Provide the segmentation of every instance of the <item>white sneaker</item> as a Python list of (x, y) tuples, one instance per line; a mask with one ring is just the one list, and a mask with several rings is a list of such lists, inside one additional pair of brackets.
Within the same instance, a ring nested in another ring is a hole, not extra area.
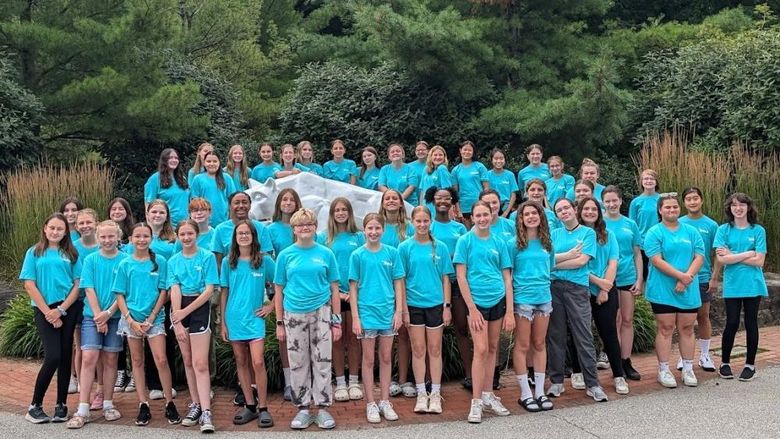
[(428, 413), (442, 414), (442, 399), (441, 392), (435, 391), (430, 394), (428, 401)]
[(491, 392), (482, 398), (482, 403), (484, 408), (491, 410), (495, 414), (499, 416), (507, 416), (510, 414), (509, 410), (505, 408), (501, 402), (501, 399)]
[(374, 402), (369, 402), (366, 409), (367, 421), (370, 423), (380, 423), (381, 419), (378, 405)]
[(334, 391), (334, 397), (335, 401), (341, 402), (348, 401), (350, 400), (349, 393), (347, 386), (342, 384), (343, 385), (337, 385)]
[(681, 358), (679, 358), (677, 365), (677, 369), (678, 371), (682, 371), (683, 369), (683, 359)]
[(162, 390), (151, 390), (149, 393), (149, 398), (152, 400), (160, 400), (164, 398), (164, 394)]
[(68, 390), (68, 394), (74, 394), (79, 392), (79, 384), (78, 380), (75, 376), (71, 375), (69, 382)]
[(704, 370), (708, 372), (714, 372), (716, 369), (714, 363), (711, 359), (709, 355), (705, 354), (700, 357), (699, 362), (699, 366)]
[(597, 357), (597, 369), (602, 370), (604, 370), (609, 369), (610, 366), (608, 357), (605, 352), (600, 352)]
[(586, 386), (583, 373), (572, 373), (571, 378), (571, 383), (573, 388), (577, 390), (585, 390)]
[[(127, 393), (135, 392), (136, 390), (136, 386), (135, 381), (133, 376), (131, 375), (128, 383), (126, 387), (125, 388), (124, 392)], [(144, 371), (140, 372), (143, 373), (143, 372)]]
[(385, 400), (380, 402), (378, 406), (380, 413), (386, 420), (391, 421), (395, 421), (399, 419), (398, 415), (394, 410), (392, 405), (389, 401)]
[(481, 423), (482, 419), (482, 399), (471, 399), (471, 405), (467, 420), (470, 423)]
[(418, 392), (414, 409), (414, 413), (427, 413), (429, 409), (429, 396), (424, 392)]
[(591, 397), (597, 402), (608, 402), (608, 396), (600, 386), (594, 386), (586, 390), (586, 395)]
[(683, 371), (682, 376), (684, 385), (691, 387), (695, 387), (698, 386), (698, 381), (692, 369), (687, 371)]
[(664, 371), (659, 371), (657, 377), (657, 381), (665, 387), (670, 388), (677, 388), (677, 383), (675, 378), (669, 370)]
[(624, 377), (615, 377), (614, 382), (616, 393), (624, 395), (629, 393), (629, 387)]

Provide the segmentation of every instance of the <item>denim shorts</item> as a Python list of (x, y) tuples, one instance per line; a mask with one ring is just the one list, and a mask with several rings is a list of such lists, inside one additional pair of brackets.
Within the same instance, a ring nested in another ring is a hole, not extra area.
[(392, 337), (398, 334), (392, 329), (364, 329), (362, 333), (356, 337), (359, 339), (373, 339), (379, 337)]
[(552, 305), (552, 301), (549, 302), (535, 305), (521, 304), (514, 303), (514, 314), (518, 316), (526, 319), (532, 322), (535, 316), (548, 316), (552, 313), (553, 309)]
[(150, 338), (155, 337), (161, 335), (165, 336), (165, 328), (163, 323), (157, 323), (153, 324), (145, 334), (138, 334), (133, 331), (129, 326), (125, 318), (121, 317), (119, 321), (117, 333), (122, 336), (135, 339)]
[(81, 350), (101, 350), (107, 352), (119, 352), (123, 350), (123, 340), (117, 333), (119, 319), (111, 319), (107, 321), (108, 330), (105, 334), (98, 332), (97, 327), (94, 321), (91, 317), (84, 316), (80, 329), (81, 341)]

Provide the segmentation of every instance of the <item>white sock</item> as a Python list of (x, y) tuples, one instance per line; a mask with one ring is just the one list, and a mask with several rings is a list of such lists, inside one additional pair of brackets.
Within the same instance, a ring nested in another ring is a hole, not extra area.
[(309, 410), (307, 409), (303, 409), (299, 410), (299, 414), (300, 413), (308, 415), (309, 414)]
[(538, 398), (544, 395), (544, 389), (545, 373), (534, 372), (535, 393), (534, 397)]
[(751, 369), (751, 370), (755, 370), (755, 366), (751, 364), (745, 364), (745, 367)]
[(710, 344), (711, 339), (698, 339), (701, 353), (700, 351), (700, 356), (703, 357), (709, 356)]
[(484, 401), (489, 399), (490, 397), (490, 392), (484, 392), (484, 390), (481, 394), (481, 399)]
[(423, 394), (423, 395), (427, 393), (427, 391), (425, 383), (416, 383), (416, 389), (418, 393), (419, 394)]
[(525, 373), (520, 375), (516, 375), (517, 382), (521, 390), (521, 399), (524, 400), (531, 397), (532, 393), (528, 381), (528, 375), (529, 374)]
[(669, 370), (669, 366), (668, 362), (659, 362), (659, 371), (662, 372), (668, 372)]
[(357, 375), (350, 374), (349, 377), (349, 384), (351, 385), (360, 383), (359, 382), (359, 376)]
[(346, 380), (344, 376), (343, 375), (341, 376), (337, 376), (336, 379), (336, 385), (339, 386), (346, 386)]
[(441, 385), (442, 384), (432, 384), (431, 387), (431, 391), (432, 393), (436, 392), (440, 393)]
[(112, 400), (104, 400), (103, 403), (103, 410), (106, 410), (114, 407), (113, 402)]
[(283, 371), (285, 386), (290, 386), (290, 377), (291, 373), (290, 368), (283, 368)]
[(693, 367), (693, 360), (689, 360), (683, 359), (683, 371), (692, 371)]
[(76, 413), (78, 416), (85, 417), (89, 415), (90, 409), (90, 404), (88, 403), (79, 403), (77, 413)]

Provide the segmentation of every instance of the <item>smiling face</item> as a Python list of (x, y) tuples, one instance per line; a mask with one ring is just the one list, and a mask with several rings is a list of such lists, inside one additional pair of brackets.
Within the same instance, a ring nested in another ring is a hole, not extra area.
[(445, 156), (444, 152), (438, 149), (435, 149), (431, 154), (431, 160), (434, 166), (438, 166), (445, 163)]
[(95, 218), (90, 214), (82, 213), (77, 216), (77, 229), (82, 238), (88, 237), (92, 237), (94, 235), (97, 222)]
[(284, 167), (285, 166), (292, 166), (293, 162), (295, 158), (295, 152), (293, 146), (289, 146), (282, 149), (281, 154)]
[(489, 230), (493, 217), (492, 210), (482, 204), (474, 206), (472, 213), (472, 220), (475, 226), (482, 231)]
[(292, 215), (299, 207), (292, 193), (288, 192), (282, 196), (280, 203), (280, 209), (282, 213)]
[(659, 210), (662, 220), (666, 222), (671, 223), (677, 222), (680, 214), (680, 209), (679, 202), (674, 198), (670, 198), (668, 199), (664, 199)]
[(404, 158), (404, 150), (398, 145), (392, 145), (388, 150), (388, 159), (392, 162), (402, 161)]
[(579, 184), (575, 186), (575, 202), (579, 202), (582, 199), (588, 197), (592, 197), (593, 195), (591, 188), (585, 184)]
[(527, 190), (528, 200), (542, 204), (545, 196), (545, 189), (540, 184), (534, 183), (529, 185)]
[(151, 230), (147, 227), (136, 227), (133, 231), (130, 240), (136, 250), (147, 250), (152, 239)]
[(300, 152), (301, 150), (301, 158), (305, 160), (312, 160), (313, 158), (313, 149), (311, 145), (307, 143), (302, 146)]
[(417, 159), (417, 160), (424, 161), (426, 160), (428, 153), (428, 148), (426, 144), (422, 143), (418, 143), (415, 148), (415, 155)]
[(581, 167), (581, 179), (591, 181), (595, 185), (599, 177), (599, 172), (597, 168), (593, 166), (588, 165)]
[(101, 249), (107, 252), (111, 252), (117, 247), (119, 240), (119, 232), (116, 227), (112, 226), (99, 226), (97, 229), (97, 239)]
[(78, 210), (78, 206), (74, 203), (70, 203), (66, 204), (64, 208), (62, 213), (65, 217), (68, 223), (73, 227), (77, 226), (76, 225)]
[(299, 241), (310, 242), (313, 238), (317, 227), (316, 223), (307, 221), (292, 225), (294, 234)]
[(190, 218), (199, 224), (207, 223), (211, 214), (211, 209), (205, 208), (194, 208), (189, 210)]
[(343, 159), (344, 156), (346, 151), (345, 146), (340, 142), (335, 142), (331, 148), (331, 153), (334, 159)]
[(219, 171), (220, 167), (220, 161), (218, 157), (214, 154), (209, 154), (205, 159), (204, 163), (204, 167), (205, 167), (208, 174), (213, 175)]
[(735, 198), (730, 202), (729, 208), (735, 220), (741, 220), (746, 219), (748, 214), (749, 208), (748, 204), (740, 201)]
[(236, 220), (244, 220), (248, 218), (248, 214), (251, 204), (248, 195), (239, 194), (233, 197), (230, 203), (231, 216)]
[(230, 155), (230, 159), (237, 165), (241, 163), (244, 157), (244, 153), (243, 148), (239, 147), (236, 147)]
[(178, 155), (175, 151), (172, 151), (168, 156), (166, 164), (167, 164), (168, 169), (173, 170), (175, 170), (178, 166), (180, 162)]
[(382, 225), (379, 221), (375, 220), (370, 220), (364, 227), (364, 233), (367, 241), (372, 244), (376, 244), (380, 242), (384, 230)]
[(430, 229), (431, 220), (430, 216), (426, 212), (422, 210), (417, 210), (414, 214), (412, 218), (412, 224), (415, 229), (416, 233), (421, 236), (428, 236)]
[(558, 177), (562, 174), (563, 168), (563, 163), (558, 160), (550, 160), (548, 163), (548, 167), (549, 171), (553, 177)]
[(396, 191), (392, 191), (388, 190), (383, 194), (382, 201), (382, 205), (385, 211), (392, 212), (397, 212), (400, 210), (402, 203), (402, 199)]
[(492, 157), (492, 164), (494, 168), (500, 170), (504, 168), (505, 164), (505, 157), (503, 153), (501, 152), (495, 152)]
[(192, 250), (197, 244), (197, 238), (198, 230), (188, 223), (184, 223), (178, 228), (177, 235), (178, 239), (181, 244), (183, 249), (188, 250)]
[(116, 222), (120, 222), (124, 221), (127, 217), (127, 212), (123, 205), (119, 202), (115, 202), (109, 209), (109, 219), (110, 219)]
[(654, 192), (656, 190), (657, 182), (656, 178), (652, 174), (648, 172), (643, 172), (641, 175), (641, 183), (643, 190), (650, 191)]
[(235, 231), (236, 237), (236, 241), (240, 247), (250, 247), (253, 241), (252, 236), (252, 232), (250, 228), (247, 224), (241, 224), (236, 227)]
[(531, 229), (538, 228), (541, 222), (541, 219), (539, 213), (535, 207), (530, 205), (525, 205), (522, 211), (522, 218), (523, 224), (526, 229)]
[(162, 226), (167, 219), (168, 215), (167, 209), (163, 205), (159, 204), (153, 204), (149, 209), (147, 213), (147, 217), (148, 221), (151, 225), (158, 226)]
[(463, 161), (470, 161), (473, 159), (474, 151), (473, 147), (469, 144), (466, 144), (460, 147), (460, 155)]
[(694, 215), (698, 214), (701, 210), (702, 203), (702, 199), (697, 192), (691, 192), (686, 194), (684, 198), (684, 202), (686, 209), (689, 214), (694, 214)]
[(334, 207), (333, 214), (333, 218), (336, 224), (347, 224), (350, 214), (349, 209), (345, 203), (341, 202), (337, 202)]
[(602, 201), (607, 212), (611, 215), (620, 215), (620, 209), (622, 205), (622, 201), (618, 194), (614, 192), (605, 192), (603, 195), (603, 199)]
[(52, 218), (43, 226), (43, 231), (46, 238), (49, 246), (57, 246), (62, 240), (67, 232), (68, 228), (64, 222), (58, 218)]
[(541, 163), (542, 157), (543, 155), (541, 150), (537, 148), (532, 148), (527, 155), (527, 157), (531, 165), (536, 166), (537, 166)]
[(581, 211), (581, 218), (583, 223), (587, 225), (591, 226), (596, 223), (599, 217), (600, 212), (600, 208), (596, 202), (592, 200), (584, 201)]
[(273, 159), (273, 150), (271, 146), (269, 145), (262, 145), (259, 150), (259, 154), (261, 159), (265, 162), (271, 162)]

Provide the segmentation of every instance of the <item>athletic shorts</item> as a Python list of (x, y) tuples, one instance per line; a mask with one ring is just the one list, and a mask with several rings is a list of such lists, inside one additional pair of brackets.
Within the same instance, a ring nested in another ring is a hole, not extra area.
[(654, 314), (675, 314), (679, 313), (684, 314), (697, 313), (699, 308), (683, 309), (669, 305), (661, 304), (650, 302), (651, 308)]
[(76, 326), (81, 325), (84, 317), (83, 314), (84, 303), (82, 299), (77, 299), (71, 306), (68, 310), (69, 313), (76, 312)]
[(700, 283), (699, 288), (700, 295), (702, 304), (703, 303), (710, 303), (712, 299), (712, 294), (708, 291), (709, 289), (709, 282), (707, 283)]
[[(208, 301), (202, 305), (187, 316), (181, 322), (184, 327), (187, 328), (190, 335), (196, 335), (203, 334), (210, 331), (211, 315), (210, 304)], [(181, 307), (183, 309), (188, 306), (200, 296), (182, 296)]]
[(84, 317), (81, 325), (80, 332), (81, 335), (80, 346), (82, 350), (101, 350), (107, 352), (119, 352), (123, 350), (123, 341), (121, 336), (117, 332), (118, 330), (119, 318), (114, 318), (107, 321), (108, 331), (104, 334), (97, 331), (97, 326), (91, 317)]
[(501, 320), (505, 316), (506, 312), (506, 302), (503, 297), (498, 303), (493, 306), (489, 308), (484, 308), (477, 305), (476, 308), (482, 315), (485, 321), (494, 321)]
[(411, 326), (424, 326), (427, 328), (435, 329), (444, 326), (443, 313), (444, 308), (443, 303), (432, 307), (424, 308), (408, 306), (410, 323)]

